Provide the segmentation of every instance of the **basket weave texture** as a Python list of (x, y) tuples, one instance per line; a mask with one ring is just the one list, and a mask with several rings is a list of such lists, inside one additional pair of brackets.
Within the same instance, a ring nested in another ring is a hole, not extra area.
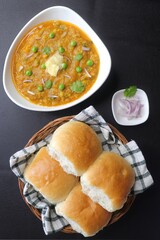
[[(27, 147), (39, 142), (40, 141), (42, 140), (50, 134), (52, 134), (59, 126), (72, 119), (75, 116), (66, 116), (54, 120), (50, 122), (41, 129), (31, 137), (31, 138), (28, 142), (25, 147)], [(112, 224), (117, 221), (129, 210), (131, 206), (134, 201), (135, 197), (134, 195), (129, 195), (127, 200), (123, 208), (113, 213), (112, 217), (108, 225)], [(37, 218), (41, 220), (41, 212), (37, 209), (35, 208), (26, 201), (24, 196), (23, 193), (24, 184), (19, 178), (18, 180), (18, 184), (21, 195), (23, 199), (32, 212)], [(110, 124), (108, 124), (112, 130), (113, 132), (123, 144), (126, 144), (128, 142), (126, 138), (114, 127)], [(70, 225), (61, 230), (63, 231), (61, 232), (70, 233), (75, 233), (75, 232)]]

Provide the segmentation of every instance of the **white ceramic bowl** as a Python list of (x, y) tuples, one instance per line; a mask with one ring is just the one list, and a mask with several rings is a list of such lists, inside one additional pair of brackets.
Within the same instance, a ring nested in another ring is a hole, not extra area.
[(118, 124), (126, 126), (132, 126), (144, 123), (148, 118), (149, 116), (149, 103), (148, 98), (145, 92), (141, 89), (137, 89), (136, 95), (135, 95), (140, 101), (140, 102), (143, 106), (141, 109), (140, 116), (136, 118), (129, 119), (125, 116), (124, 116), (120, 113), (119, 100), (125, 97), (123, 93), (125, 89), (123, 89), (118, 91), (113, 95), (112, 100), (112, 112), (115, 120)]
[[(99, 37), (80, 15), (71, 9), (63, 6), (54, 6), (56, 7), (51, 7), (44, 10), (31, 19), (22, 29), (14, 40), (7, 54), (4, 66), (3, 77), (3, 85), (6, 93), (11, 100), (16, 104), (21, 107), (29, 110), (40, 111), (53, 111), (65, 109), (75, 105), (83, 101), (89, 97), (97, 91), (106, 80), (109, 74), (111, 66), (111, 60), (110, 55), (107, 49)], [(11, 59), (17, 45), (21, 39), (31, 28), (40, 23), (49, 20), (60, 20), (67, 21), (73, 23), (83, 30), (83, 31), (87, 33), (94, 43), (97, 48), (99, 54), (100, 60), (100, 67), (98, 77), (95, 83), (92, 87), (88, 92), (78, 99), (72, 102), (62, 105), (53, 107), (47, 107), (36, 105), (28, 101), (19, 94), (14, 85), (11, 76)]]

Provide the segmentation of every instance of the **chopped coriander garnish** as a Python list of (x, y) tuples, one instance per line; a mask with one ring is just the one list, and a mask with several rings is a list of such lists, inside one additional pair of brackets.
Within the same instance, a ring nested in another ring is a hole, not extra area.
[(44, 47), (42, 51), (43, 51), (44, 54), (49, 55), (51, 51), (50, 47), (46, 47), (48, 46)]
[(83, 55), (79, 53), (79, 55), (78, 53), (75, 57), (75, 60), (80, 61), (83, 57)]
[(124, 92), (124, 96), (127, 97), (132, 97), (136, 94), (137, 90), (137, 88), (134, 84), (133, 86), (129, 86), (131, 87), (125, 89)]
[(84, 91), (85, 87), (83, 83), (81, 82), (83, 81), (78, 80), (74, 82), (73, 82), (70, 87), (70, 88), (73, 92), (80, 93)]
[(45, 87), (48, 89), (50, 89), (52, 87), (52, 83), (53, 84), (51, 80), (47, 80), (45, 83)]
[(45, 63), (42, 63), (41, 67), (42, 69), (46, 69), (46, 67)]

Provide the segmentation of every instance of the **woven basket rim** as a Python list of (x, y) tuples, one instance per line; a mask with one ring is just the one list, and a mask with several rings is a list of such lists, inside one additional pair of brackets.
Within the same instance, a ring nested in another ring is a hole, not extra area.
[[(71, 116), (67, 116), (58, 118), (52, 121), (47, 124), (32, 136), (29, 140), (25, 146), (26, 147), (30, 146), (36, 143), (37, 143), (46, 137), (50, 134), (54, 132), (59, 126), (70, 120), (75, 116), (73, 115)], [(108, 225), (107, 226), (112, 224), (119, 220), (121, 217), (127, 213), (133, 203), (135, 199), (135, 195), (129, 195), (127, 200), (122, 209), (119, 210), (113, 213), (110, 221)], [(18, 184), (20, 192), (21, 195), (24, 201), (34, 215), (40, 220), (41, 220), (41, 214), (39, 210), (35, 208), (27, 202), (23, 194), (24, 183), (18, 178)], [(109, 123), (106, 123), (109, 125), (113, 132), (123, 144), (126, 144), (128, 142), (127, 140), (122, 133), (119, 132), (114, 126)], [(61, 231), (65, 233), (76, 233), (72, 228), (70, 225), (65, 227)]]

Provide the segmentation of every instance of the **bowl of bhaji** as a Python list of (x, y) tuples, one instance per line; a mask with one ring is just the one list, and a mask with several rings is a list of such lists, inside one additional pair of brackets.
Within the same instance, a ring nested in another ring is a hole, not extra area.
[(111, 58), (108, 50), (99, 37), (83, 18), (72, 9), (62, 6), (56, 6), (45, 9), (30, 20), (22, 29), (16, 37), (10, 47), (5, 60), (3, 74), (3, 85), (6, 93), (13, 102), (19, 106), (26, 109), (36, 111), (55, 111), (65, 109), (80, 103), (95, 93), (107, 79), (111, 68)]

